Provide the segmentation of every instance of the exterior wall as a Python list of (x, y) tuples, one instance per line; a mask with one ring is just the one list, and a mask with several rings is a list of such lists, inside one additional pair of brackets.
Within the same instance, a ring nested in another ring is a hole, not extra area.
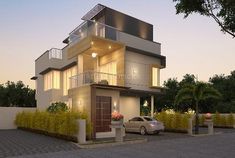
[(17, 115), (17, 113), (25, 111), (34, 111), (37, 109), (35, 108), (31, 108), (15, 107), (0, 107), (0, 130), (5, 129), (15, 129), (17, 128), (14, 123), (16, 115)]
[(60, 89), (52, 89), (45, 91), (44, 90), (44, 79), (43, 75), (40, 75), (36, 81), (37, 83), (36, 96), (37, 104), (37, 108), (40, 110), (45, 110), (52, 102), (65, 101), (62, 97), (63, 95), (63, 86), (62, 82), (63, 80), (62, 73), (60, 73)]
[(49, 59), (49, 54), (48, 52), (44, 54), (35, 61), (35, 76), (38, 77), (36, 81), (36, 94), (37, 106), (39, 110), (45, 110), (51, 103), (52, 102), (60, 101), (67, 102), (67, 97), (64, 97), (63, 94), (63, 71), (60, 71), (60, 89), (53, 89), (46, 91), (44, 91), (44, 77), (39, 73), (50, 67), (60, 69), (71, 63), (72, 63), (77, 60), (77, 58), (67, 59), (67, 47), (63, 48), (62, 59)]
[[(120, 99), (120, 95), (119, 91), (112, 90), (102, 89), (96, 89), (96, 96), (110, 96), (112, 97), (112, 101), (111, 105), (112, 107), (112, 111), (116, 110), (119, 111), (119, 107), (120, 103), (119, 102), (120, 100), (119, 97)], [(96, 138), (114, 137), (115, 135), (115, 131), (113, 128), (111, 132), (102, 132), (96, 133)], [(114, 104), (116, 104), (116, 107), (114, 107)]]
[(124, 115), (124, 122), (126, 122), (132, 118), (138, 116), (140, 116), (140, 98), (138, 97), (131, 97), (121, 96), (120, 99), (120, 113)]
[[(104, 15), (105, 17), (105, 24), (116, 28), (121, 31), (147, 40), (152, 41), (153, 41), (153, 25), (145, 22), (138, 19), (125, 14), (107, 7), (106, 6)], [(98, 16), (100, 16), (99, 14)], [(102, 15), (102, 12), (101, 13)]]
[[(159, 90), (158, 89), (150, 88), (151, 66), (152, 67), (153, 64), (160, 65), (160, 60), (156, 58), (151, 57), (144, 55), (128, 51), (126, 51), (125, 56), (125, 86), (130, 87), (133, 89), (139, 90), (150, 91), (154, 91), (159, 92)], [(159, 75), (160, 77), (160, 72)]]
[(140, 38), (123, 32), (118, 32), (117, 35), (118, 33), (117, 37), (117, 41), (119, 41), (123, 43), (125, 43), (125, 45), (131, 47), (142, 50), (156, 54), (160, 55), (161, 53), (161, 44), (159, 43), (157, 43)]
[(80, 111), (87, 112), (89, 118), (91, 119), (91, 88), (88, 84), (88, 86), (83, 86), (78, 88), (70, 89), (68, 93), (68, 97), (72, 99), (72, 109), (76, 111)]

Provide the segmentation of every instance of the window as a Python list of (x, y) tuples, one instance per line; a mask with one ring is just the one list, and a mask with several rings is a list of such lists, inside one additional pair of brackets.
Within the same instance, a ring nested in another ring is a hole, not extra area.
[(133, 118), (129, 121), (145, 121), (143, 119), (139, 117), (134, 117), (136, 118)]
[(155, 87), (159, 87), (160, 85), (160, 74), (159, 76), (160, 72), (160, 69), (156, 67), (153, 66), (151, 72), (152, 70), (151, 75), (151, 86)]
[(77, 75), (77, 66), (75, 66), (73, 67), (68, 69), (63, 72), (63, 95), (68, 95), (68, 90), (70, 87), (70, 78), (73, 76)]
[(145, 117), (143, 118), (147, 121), (154, 121), (156, 120), (150, 117)]
[(111, 62), (100, 66), (100, 70), (101, 74), (100, 76), (100, 80), (107, 80), (110, 85), (117, 85), (117, 66), (116, 62)]
[(44, 75), (44, 89), (45, 91), (51, 89), (60, 89), (60, 71), (52, 71), (48, 72), (48, 73)]

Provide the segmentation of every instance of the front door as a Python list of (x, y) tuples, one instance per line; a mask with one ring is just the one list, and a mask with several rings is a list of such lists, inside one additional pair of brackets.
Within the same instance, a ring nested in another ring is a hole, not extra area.
[(109, 127), (111, 123), (111, 97), (105, 96), (96, 96), (96, 128), (96, 132), (110, 132), (111, 130), (111, 128)]

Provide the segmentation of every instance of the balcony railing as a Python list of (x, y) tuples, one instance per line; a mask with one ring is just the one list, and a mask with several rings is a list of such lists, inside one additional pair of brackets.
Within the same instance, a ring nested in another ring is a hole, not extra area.
[(117, 76), (116, 74), (112, 74), (99, 72), (89, 72), (91, 71), (83, 73), (77, 75), (70, 78), (70, 89), (80, 87), (84, 85), (96, 84), (111, 85), (117, 85)]
[(70, 46), (71, 46), (80, 41), (86, 37), (90, 35), (92, 35), (109, 39), (116, 40), (118, 30), (113, 27), (97, 22), (91, 21), (85, 21), (74, 30), (69, 34), (69, 42)]
[(49, 51), (49, 59), (55, 58), (56, 59), (62, 59), (62, 50), (60, 49), (55, 48), (51, 48)]

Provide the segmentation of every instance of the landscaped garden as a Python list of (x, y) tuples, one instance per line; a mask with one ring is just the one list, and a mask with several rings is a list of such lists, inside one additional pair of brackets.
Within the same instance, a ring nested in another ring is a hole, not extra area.
[(67, 104), (63, 103), (59, 102), (60, 103), (52, 103), (52, 105), (48, 107), (47, 111), (24, 112), (18, 113), (16, 117), (15, 123), (18, 128), (31, 131), (40, 133), (65, 139), (75, 141), (76, 143), (77, 139), (75, 135), (76, 135), (78, 131), (78, 125), (77, 120), (80, 119), (85, 119), (86, 121), (86, 133), (88, 140), (91, 136), (91, 131), (92, 129), (90, 121), (89, 121), (86, 113), (70, 111), (66, 105)]

